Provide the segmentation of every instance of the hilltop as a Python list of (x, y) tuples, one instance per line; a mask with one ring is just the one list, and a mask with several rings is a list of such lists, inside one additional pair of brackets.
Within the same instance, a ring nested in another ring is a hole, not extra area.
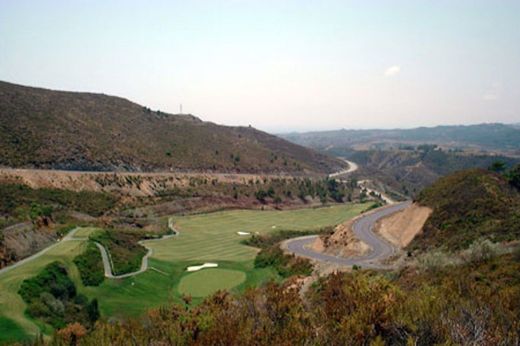
[(270, 173), (274, 172), (295, 173), (327, 173), (341, 167), (341, 162), (335, 159), (250, 127), (229, 127), (203, 121), (192, 115), (166, 113), (152, 110), (122, 98), (100, 94), (57, 91), (23, 86), (0, 81), (0, 166), (73, 170), (116, 171), (182, 171), (195, 170), (202, 171)]
[(442, 178), (419, 194), (417, 201), (422, 205), (427, 206), (434, 210), (424, 225), (423, 232), (416, 237), (409, 246), (413, 249), (430, 250), (434, 248), (444, 248), (450, 250), (464, 249), (479, 238), (486, 238), (494, 242), (520, 239), (520, 192), (512, 186), (503, 175), (480, 169), (472, 169), (455, 173)]
[(343, 148), (347, 147), (359, 149), (374, 148), (384, 148), (390, 146), (410, 144), (435, 144), (455, 148), (471, 148), (485, 150), (492, 150), (511, 151), (517, 154), (520, 149), (520, 130), (518, 126), (496, 123), (486, 124), (426, 127), (422, 127), (410, 129), (387, 129), (351, 130), (344, 129), (340, 130), (282, 134), (282, 137), (297, 144), (317, 149)]
[(379, 181), (392, 191), (405, 195), (414, 196), (424, 188), (432, 184), (441, 177), (462, 170), (476, 168), (489, 168), (495, 161), (503, 162), (506, 167), (512, 167), (516, 164), (520, 163), (520, 159), (501, 155), (478, 154), (463, 152), (457, 152), (441, 149), (432, 145), (422, 145), (405, 149), (372, 150), (350, 151), (333, 150), (329, 152), (342, 156), (359, 164), (360, 168), (358, 175), (363, 178), (368, 177)]

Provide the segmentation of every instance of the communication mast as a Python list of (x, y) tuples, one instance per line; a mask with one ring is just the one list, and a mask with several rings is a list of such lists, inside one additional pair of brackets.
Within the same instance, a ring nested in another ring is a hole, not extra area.
[(180, 114), (183, 114), (182, 105), (181, 103), (180, 106)]

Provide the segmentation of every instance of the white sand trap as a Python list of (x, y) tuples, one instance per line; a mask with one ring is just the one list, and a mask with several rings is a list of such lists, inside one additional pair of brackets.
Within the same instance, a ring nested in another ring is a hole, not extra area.
[(272, 229), (276, 229), (276, 226), (274, 225), (273, 224)]
[(204, 263), (204, 264), (197, 266), (191, 266), (187, 267), (186, 271), (191, 272), (198, 271), (205, 268), (213, 268), (218, 267), (218, 264), (216, 263)]
[(237, 234), (241, 236), (251, 235), (250, 234), (250, 232), (246, 232), (238, 231)]

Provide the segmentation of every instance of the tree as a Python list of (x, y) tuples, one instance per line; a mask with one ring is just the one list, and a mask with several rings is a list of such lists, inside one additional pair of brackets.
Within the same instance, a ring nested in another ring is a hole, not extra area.
[(497, 173), (501, 173), (501, 172), (505, 171), (506, 166), (504, 162), (502, 161), (496, 161), (492, 163), (492, 164), (489, 168), (489, 170)]
[(508, 172), (507, 177), (510, 184), (514, 187), (520, 190), (520, 164), (518, 164), (512, 169)]

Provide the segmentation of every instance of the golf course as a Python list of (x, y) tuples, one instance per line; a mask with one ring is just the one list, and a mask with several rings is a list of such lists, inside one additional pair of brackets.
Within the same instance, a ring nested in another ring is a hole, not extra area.
[[(140, 315), (150, 308), (181, 301), (183, 295), (191, 296), (195, 304), (201, 301), (208, 295), (220, 290), (238, 291), (271, 280), (282, 280), (273, 268), (254, 268), (254, 259), (259, 250), (241, 243), (250, 236), (238, 234), (267, 234), (280, 230), (311, 231), (340, 223), (357, 215), (368, 208), (369, 203), (336, 205), (317, 208), (279, 211), (235, 210), (184, 216), (174, 216), (175, 228), (180, 232), (177, 236), (158, 241), (145, 242), (146, 247), (152, 249), (148, 270), (143, 273), (123, 279), (107, 279), (98, 287), (84, 287), (73, 259), (86, 249), (88, 236), (98, 230), (94, 228), (77, 229), (73, 238), (61, 241), (48, 251), (17, 267), (0, 274), (0, 335), (5, 339), (23, 339), (24, 335), (32, 336), (42, 331), (47, 334), (51, 332), (50, 328), (30, 318), (24, 313), (26, 306), (18, 291), (23, 280), (38, 274), (48, 264), (57, 260), (64, 265), (79, 291), (90, 299), (97, 298), (102, 316), (108, 318), (121, 318)], [(208, 268), (193, 272), (185, 271), (188, 266), (199, 265), (207, 262), (218, 263), (218, 268)]]

